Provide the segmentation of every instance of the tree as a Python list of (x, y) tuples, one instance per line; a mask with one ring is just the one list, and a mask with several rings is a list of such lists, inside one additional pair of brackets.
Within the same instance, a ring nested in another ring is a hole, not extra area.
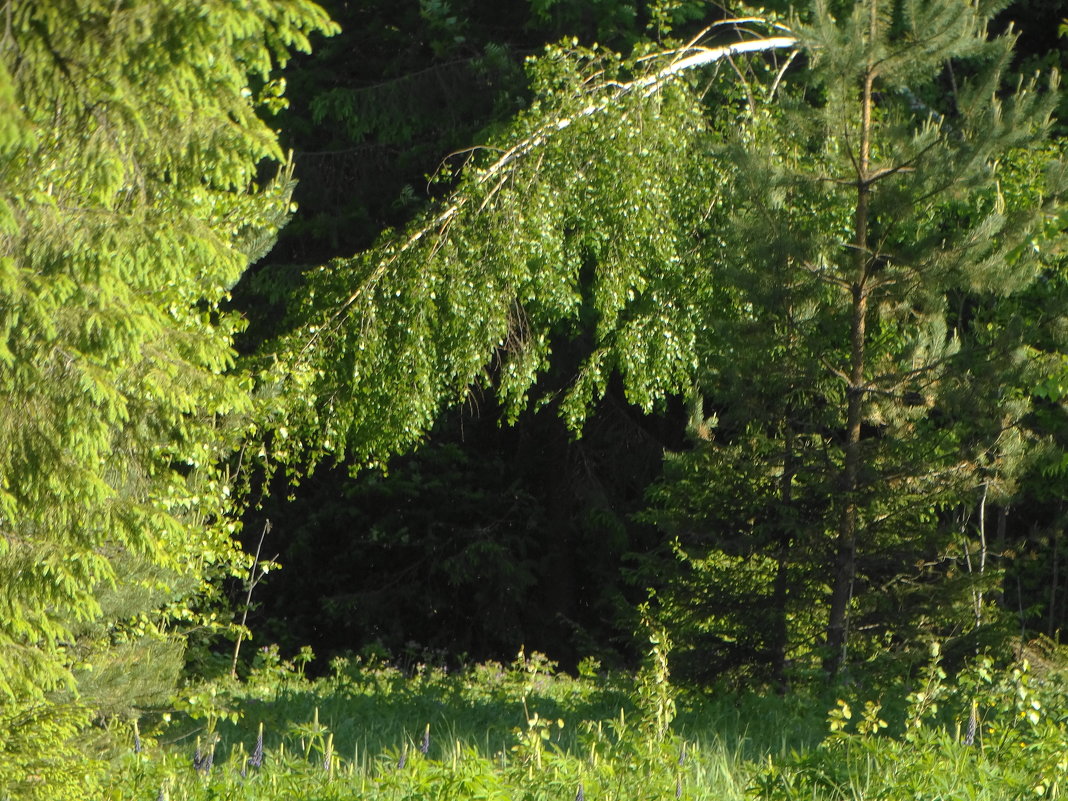
[(261, 455), (293, 466), (297, 452), (307, 465), (348, 450), (357, 466), (376, 464), (420, 439), (443, 405), (462, 399), (472, 385), (493, 386), (513, 419), (554, 350), (573, 340), (584, 353), (576, 378), (535, 405), (558, 402), (562, 416), (575, 429), (614, 372), (623, 376), (628, 401), (648, 410), (668, 393), (686, 388), (696, 359), (689, 290), (699, 285), (690, 259), (689, 222), (703, 214), (716, 192), (710, 164), (686, 157), (701, 144), (704, 120), (699, 96), (683, 84), (688, 71), (739, 54), (791, 47), (796, 40), (786, 35), (711, 47), (693, 45), (624, 62), (618, 55), (574, 47), (552, 47), (532, 68), (537, 99), (502, 140), (480, 151), (446, 204), (421, 216), (406, 233), (385, 232), (377, 247), (308, 272), (305, 285), (289, 305), (291, 331), (267, 347), (261, 358), (261, 392), (275, 403), (277, 435)]
[[(225, 459), (238, 444), (251, 410), (247, 380), (233, 372), (232, 339), (243, 323), (220, 307), (249, 260), (260, 257), (289, 212), (290, 175), (284, 170), (263, 184), (260, 168), (285, 161), (274, 132), (257, 113), (283, 102), (272, 72), (292, 48), (308, 49), (311, 32), (331, 30), (324, 12), (305, 0), (238, 6), (225, 2), (9, 2), (0, 9), (0, 154), (0, 397), (8, 412), (0, 422), (0, 696), (6, 741), (17, 742), (55, 712), (59, 689), (72, 686), (74, 630), (99, 617), (101, 592), (131, 576), (119, 576), (120, 565), (139, 564), (151, 601), (136, 609), (161, 638), (167, 617), (152, 619), (152, 608), (162, 600), (180, 618), (216, 575), (241, 561), (233, 543)], [(15, 791), (60, 792), (54, 785), (22, 785), (33, 763), (62, 737), (42, 726), (39, 742), (0, 762), (0, 784)], [(107, 638), (120, 636), (118, 619)]]
[[(938, 496), (969, 474), (973, 483), (1003, 442), (987, 439), (955, 441), (954, 417), (939, 421), (937, 407), (970, 383), (969, 360), (996, 360), (1005, 353), (965, 324), (954, 326), (947, 307), (955, 291), (973, 294), (984, 300), (1011, 295), (1036, 279), (1037, 262), (1027, 245), (1042, 221), (1043, 203), (1014, 209), (996, 201), (999, 161), (1014, 148), (1031, 146), (1047, 132), (1057, 83), (1044, 95), (1034, 83), (1021, 83), (1011, 97), (998, 97), (999, 82), (1011, 56), (1012, 37), (986, 37), (987, 8), (957, 3), (879, 3), (858, 4), (840, 23), (817, 3), (811, 25), (797, 28), (814, 53), (813, 82), (827, 97), (814, 132), (823, 145), (807, 155), (818, 169), (801, 179), (828, 184), (827, 196), (852, 213), (850, 236), (820, 231), (812, 251), (783, 255), (821, 280), (839, 287), (848, 300), (848, 355), (843, 341), (827, 366), (845, 385), (835, 573), (830, 603), (825, 666), (833, 673), (844, 663), (849, 609), (855, 588), (858, 541), (877, 539), (881, 518), (890, 510), (874, 490), (896, 476), (891, 486), (897, 494), (918, 495), (932, 509), (946, 502)], [(947, 98), (941, 112), (917, 103), (952, 60), (970, 73)], [(1065, 189), (1059, 180), (1049, 187), (1048, 199), (1058, 198)], [(978, 198), (978, 213), (961, 213)], [(1007, 409), (1012, 426), (1021, 411)]]
[[(312, 442), (311, 461), (348, 446), (360, 461), (374, 463), (400, 445), (417, 441), (441, 406), (463, 396), (472, 382), (492, 386), (513, 409), (550, 403), (576, 428), (612, 376), (619, 376), (630, 401), (649, 411), (667, 395), (701, 389), (714, 406), (720, 375), (707, 368), (741, 356), (733, 375), (792, 375), (781, 398), (771, 380), (754, 436), (794, 444), (756, 451), (780, 453), (778, 503), (790, 505), (796, 481), (782, 481), (802, 445), (805, 494), (821, 490), (831, 503), (804, 532), (809, 553), (826, 555), (825, 670), (834, 674), (845, 660), (850, 615), (870, 582), (897, 578), (912, 557), (936, 550), (948, 534), (940, 515), (1008, 465), (1024, 401), (1006, 405), (984, 391), (1011, 367), (1011, 336), (993, 339), (949, 313), (951, 302), (984, 309), (1030, 284), (1038, 272), (1027, 242), (1064, 189), (1053, 172), (1041, 197), (1006, 206), (997, 191), (1007, 156), (1044, 138), (1055, 95), (1028, 81), (1002, 96), (999, 82), (1011, 55), (1012, 37), (986, 38), (988, 7), (948, 2), (860, 3), (837, 18), (825, 3), (789, 24), (789, 35), (720, 48), (691, 44), (663, 54), (640, 49), (632, 60), (576, 48), (553, 48), (532, 67), (537, 99), (488, 158), (474, 159), (451, 199), (400, 236), (386, 235), (375, 249), (312, 274), (291, 335), (277, 343), (279, 361), (263, 374), (293, 388), (276, 411), (287, 427), (275, 444), (284, 460), (293, 453), (286, 436)], [(767, 63), (740, 95), (726, 69), (713, 84), (714, 101), (704, 105), (688, 68), (795, 46), (799, 40), (806, 56), (796, 77), (785, 63)], [(569, 383), (546, 389), (535, 384), (556, 351), (578, 347), (586, 354)], [(745, 327), (769, 326), (782, 333), (778, 347), (760, 356), (739, 345)], [(779, 554), (797, 535), (772, 524)], [(738, 30), (726, 22), (711, 33)], [(736, 304), (723, 322), (722, 304)]]
[[(630, 524), (629, 514), (641, 506), (642, 488), (659, 470), (663, 431), (674, 445), (680, 434), (675, 420), (644, 416), (626, 404), (615, 384), (575, 442), (552, 409), (524, 412), (505, 431), (498, 431), (500, 408), (486, 393), (438, 417), (417, 454), (393, 457), (386, 477), (368, 472), (352, 477), (344, 464), (320, 467), (293, 489), (278, 477), (273, 494), (254, 515), (267, 515), (283, 535), (275, 538), (285, 570), (274, 574), (259, 599), (260, 636), (313, 645), (320, 656), (377, 638), (398, 654), (413, 640), (435, 648), (451, 640), (471, 657), (511, 658), (520, 643), (548, 652), (564, 666), (573, 662), (568, 645), (582, 638), (577, 657), (625, 640), (631, 630), (614, 613), (624, 580), (619, 557), (654, 536), (649, 527)], [(284, 144), (294, 150), (298, 209), (270, 254), (246, 274), (234, 291), (234, 304), (250, 319), (238, 348), (251, 353), (266, 333), (284, 330), (291, 291), (303, 273), (331, 257), (367, 248), (383, 227), (401, 225), (434, 198), (446, 197), (457, 176), (430, 184), (425, 177), (445, 161), (457, 168), (469, 159), (469, 146), (507, 129), (511, 117), (531, 99), (522, 61), (564, 35), (628, 50), (650, 20), (643, 3), (570, 0), (548, 4), (521, 0), (489, 5), (468, 0), (423, 4), (368, 1), (325, 5), (344, 30), (308, 57), (295, 59), (284, 73), (291, 105), (278, 117)], [(477, 542), (521, 542), (502, 527), (502, 507), (493, 501), (465, 504), (463, 498), (491, 497), (506, 473), (537, 526), (524, 527), (538, 548), (507, 548), (492, 571), (498, 576), (527, 571), (534, 580), (508, 583), (518, 615), (472, 620), (452, 598), (470, 599), (490, 590), (484, 550), (458, 548), (469, 536), (440, 524), (461, 518)], [(578, 346), (566, 354), (558, 349), (550, 372), (539, 379), (546, 387), (569, 375), (584, 356)], [(407, 515), (375, 499), (391, 495), (397, 503), (430, 485)], [(679, 18), (708, 11), (698, 2), (664, 4)], [(354, 525), (352, 519), (381, 506), (385, 513), (371, 525)], [(417, 608), (452, 609), (451, 617), (411, 614)], [(321, 625), (325, 599), (338, 625)], [(329, 559), (330, 574), (301, 565)], [(440, 580), (446, 561), (453, 583)], [(448, 560), (420, 558), (430, 553), (450, 555)], [(464, 553), (471, 554), (472, 567), (463, 567)], [(423, 591), (404, 592), (411, 581)], [(635, 587), (633, 601), (645, 596)]]
[[(830, 588), (823, 665), (832, 676), (845, 664), (851, 631), (863, 628), (881, 647), (907, 644), (915, 622), (927, 619), (941, 635), (970, 629), (969, 603), (980, 585), (945, 582), (960, 533), (947, 510), (976, 504), (984, 488), (995, 486), (1003, 498), (1020, 466), (1027, 395), (1005, 391), (1034, 375), (1035, 361), (1019, 358), (1026, 336), (997, 312), (1037, 279), (1041, 266), (1035, 242), (1065, 187), (1060, 163), (1032, 191), (1005, 198), (1021, 150), (1042, 142), (1057, 93), (1023, 81), (1006, 97), (998, 91), (1011, 55), (1012, 37), (987, 38), (988, 9), (957, 3), (858, 3), (836, 20), (827, 4), (816, 4), (809, 19), (791, 22), (810, 59), (809, 69), (774, 110), (752, 106), (752, 122), (723, 149), (724, 161), (737, 166), (735, 199), (715, 261), (726, 266), (741, 314), (714, 329), (723, 353), (700, 388), (735, 415), (752, 414), (777, 445), (751, 448), (761, 481), (782, 481), (776, 511), (791, 507), (785, 487), (811, 495), (815, 487), (830, 506), (787, 530), (792, 551), (816, 559)], [(706, 446), (721, 461), (749, 440), (752, 429), (727, 429)], [(691, 523), (702, 519), (673, 497), (668, 506)], [(780, 604), (777, 630), (800, 618)], [(720, 553), (740, 527), (712, 536)], [(754, 403), (731, 389), (745, 375)], [(792, 591), (811, 597), (811, 571)], [(759, 373), (745, 345), (742, 338), (761, 351)], [(940, 84), (952, 68), (957, 86), (948, 94)], [(709, 506), (721, 515), (730, 502), (719, 499)], [(796, 654), (806, 651), (803, 637), (792, 644)], [(705, 480), (716, 486), (724, 480), (706, 471)], [(965, 592), (954, 600), (945, 591), (955, 587)], [(756, 517), (773, 525), (775, 514)], [(767, 333), (754, 341), (754, 326)]]

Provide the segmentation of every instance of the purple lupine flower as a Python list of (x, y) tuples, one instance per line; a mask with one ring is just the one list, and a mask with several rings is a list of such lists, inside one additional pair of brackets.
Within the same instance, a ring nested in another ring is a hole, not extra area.
[(677, 776), (676, 781), (675, 797), (676, 801), (681, 798), (682, 794), (682, 780), (681, 776)]
[(329, 734), (324, 744), (321, 764), (324, 772), (332, 773), (333, 763), (333, 756), (334, 752), (333, 745), (333, 734)]
[(134, 728), (134, 732), (133, 749), (135, 754), (141, 753), (142, 749), (142, 743), (138, 728), (135, 722)]
[(579, 783), (577, 791), (575, 801), (585, 801), (583, 784)]
[(156, 801), (166, 801), (166, 796), (163, 788), (161, 785)]
[(965, 745), (972, 746), (974, 743), (977, 726), (977, 712), (976, 705), (973, 703), (970, 714), (964, 742)]
[(247, 760), (247, 766), (257, 769), (262, 766), (264, 756), (263, 743), (263, 726), (261, 723), (259, 730), (255, 746), (251, 755)]
[(687, 755), (687, 747), (685, 741), (681, 747), (680, 754), (678, 760), (678, 764), (681, 768), (685, 764)]
[(430, 746), (430, 727), (427, 723), (419, 750), (425, 756), (428, 754)]
[(199, 740), (193, 758), (193, 766), (196, 771), (206, 774), (211, 770), (213, 763), (214, 749), (211, 748), (205, 753), (201, 751)]
[(405, 767), (407, 759), (407, 746), (405, 745), (403, 749), (397, 765), (397, 769), (401, 770)]

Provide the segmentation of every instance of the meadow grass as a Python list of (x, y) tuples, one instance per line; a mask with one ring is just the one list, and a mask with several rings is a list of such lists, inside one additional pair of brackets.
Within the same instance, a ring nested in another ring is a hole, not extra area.
[[(564, 675), (535, 655), (506, 666), (490, 663), (454, 673), (424, 667), (406, 673), (392, 667), (337, 661), (330, 675), (308, 680), (290, 666), (273, 664), (240, 682), (217, 681), (187, 715), (174, 720), (113, 763), (107, 799), (244, 799), (326, 801), (331, 799), (510, 800), (757, 799), (960, 799), (1059, 798), (1068, 774), (1062, 682), (1055, 676), (1036, 680), (1021, 670), (997, 672), (983, 667), (949, 681), (937, 668), (900, 692), (900, 714), (890, 715), (877, 700), (836, 698), (843, 693), (681, 692), (654, 675)], [(260, 736), (262, 760), (255, 758)]]

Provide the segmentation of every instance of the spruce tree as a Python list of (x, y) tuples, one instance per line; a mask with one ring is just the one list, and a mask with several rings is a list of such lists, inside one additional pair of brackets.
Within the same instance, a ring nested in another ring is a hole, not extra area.
[[(65, 771), (38, 767), (79, 718), (58, 713), (61, 688), (72, 689), (76, 633), (96, 628), (103, 594), (118, 583), (127, 592), (143, 582), (145, 602), (106, 604), (124, 615), (168, 603), (176, 615), (189, 614), (193, 598), (210, 590), (210, 579), (241, 561), (233, 541), (224, 459), (238, 443), (251, 409), (248, 381), (233, 372), (232, 338), (243, 322), (222, 310), (229, 288), (289, 214), (290, 179), (275, 134), (258, 114), (283, 101), (273, 71), (292, 48), (308, 49), (308, 34), (331, 27), (322, 9), (305, 0), (239, 5), (225, 2), (10, 1), (0, 9), (0, 406), (0, 602), (0, 739), (13, 744), (0, 762), (0, 786), (16, 795), (23, 790), (59, 797)], [(57, 784), (33, 782), (21, 784), (29, 775), (48, 774)], [(119, 636), (113, 629), (97, 636), (102, 643)]]

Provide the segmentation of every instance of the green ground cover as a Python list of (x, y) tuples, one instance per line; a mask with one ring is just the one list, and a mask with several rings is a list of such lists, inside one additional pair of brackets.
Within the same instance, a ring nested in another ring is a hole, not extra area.
[(281, 662), (268, 650), (248, 680), (207, 683), (188, 694), (187, 713), (161, 722), (157, 731), (130, 736), (129, 749), (111, 763), (103, 799), (315, 799), (530, 799), (970, 799), (1055, 798), (1061, 795), (1068, 766), (1064, 682), (1058, 668), (996, 667), (982, 659), (948, 679), (937, 659), (911, 680), (868, 698), (861, 682), (822, 693), (690, 692), (671, 687), (655, 658), (637, 677), (602, 673), (589, 661), (577, 678), (560, 673), (544, 657), (520, 655), (510, 666), (490, 663), (455, 672), (418, 665), (413, 671), (336, 659), (328, 676), (305, 678), (303, 665)]

